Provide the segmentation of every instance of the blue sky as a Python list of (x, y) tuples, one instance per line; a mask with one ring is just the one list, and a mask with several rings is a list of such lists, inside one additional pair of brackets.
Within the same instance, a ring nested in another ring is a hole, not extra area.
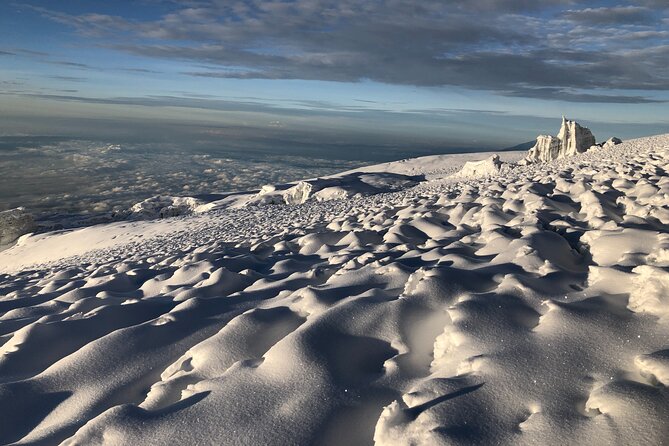
[(669, 132), (669, 9), (665, 0), (574, 2), (567, 0), (372, 1), (330, 0), (251, 1), (151, 0), (133, 1), (40, 1), (0, 2), (0, 135), (54, 135), (138, 139), (207, 139), (280, 141), (278, 146), (340, 142), (344, 146), (398, 146), (436, 149), (503, 147), (532, 139), (537, 133), (555, 132), (561, 114), (584, 121), (601, 140), (615, 134), (623, 138)]

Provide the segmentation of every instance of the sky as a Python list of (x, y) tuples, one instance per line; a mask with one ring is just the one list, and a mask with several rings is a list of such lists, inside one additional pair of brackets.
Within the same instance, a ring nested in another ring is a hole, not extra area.
[(577, 2), (568, 0), (369, 0), (251, 0), (247, 1), (197, 0), (103, 0), (1, 0), (0, 5), (0, 137), (47, 135), (152, 143), (190, 143), (220, 141), (243, 150), (255, 145), (284, 150), (297, 147), (327, 147), (330, 154), (374, 148), (408, 148), (428, 152), (473, 148), (501, 148), (531, 140), (539, 133), (556, 133), (563, 114), (589, 126), (600, 141), (614, 135), (626, 138), (669, 132), (669, 1), (659, 0)]

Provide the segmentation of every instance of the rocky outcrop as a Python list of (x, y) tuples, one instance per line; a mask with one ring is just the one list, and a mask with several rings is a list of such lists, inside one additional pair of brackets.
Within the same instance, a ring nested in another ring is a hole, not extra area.
[(621, 144), (622, 142), (622, 140), (616, 137), (611, 137), (613, 138), (609, 138), (602, 146), (603, 148), (607, 148), (612, 147), (615, 145)]
[(585, 151), (595, 144), (595, 138), (589, 129), (580, 125), (576, 121), (566, 120), (563, 115), (561, 129), (557, 136), (543, 135), (539, 136), (535, 145), (529, 151), (526, 162), (544, 162), (576, 155)]
[(28, 233), (33, 232), (36, 228), (32, 215), (27, 212), (22, 206), (21, 207), (0, 212), (0, 246), (9, 244), (14, 242), (21, 236)]

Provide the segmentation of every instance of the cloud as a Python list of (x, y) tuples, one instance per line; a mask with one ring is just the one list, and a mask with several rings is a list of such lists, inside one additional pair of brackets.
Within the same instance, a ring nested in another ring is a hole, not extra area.
[[(277, 104), (269, 104), (259, 98), (246, 98), (246, 100), (237, 100), (217, 98), (210, 95), (198, 95), (180, 96), (156, 95), (137, 97), (116, 97), (100, 98), (85, 96), (27, 92), (20, 95), (27, 97), (60, 101), (87, 103), (91, 104), (118, 105), (149, 107), (171, 107), (230, 112), (259, 113), (278, 113), (289, 116), (336, 116), (343, 113), (364, 113), (368, 115), (376, 113), (393, 114), (401, 114), (402, 112), (384, 108), (377, 103), (377, 107), (367, 106), (360, 106), (342, 105), (326, 101), (289, 100), (281, 101)], [(467, 113), (486, 111), (463, 109), (439, 109), (443, 111)], [(415, 111), (407, 111), (407, 113), (415, 113)]]
[(121, 72), (122, 71), (137, 73), (153, 74), (160, 73), (157, 71), (148, 69), (140, 68), (120, 68)]
[(657, 21), (657, 17), (652, 10), (646, 7), (634, 6), (617, 6), (613, 7), (589, 8), (578, 10), (569, 10), (564, 13), (564, 17), (570, 20), (594, 25), (639, 24), (650, 24)]
[(500, 93), (509, 96), (546, 99), (547, 98), (567, 102), (600, 103), (631, 104), (664, 103), (669, 101), (654, 99), (642, 96), (616, 95), (596, 94), (570, 91), (565, 89), (546, 87), (544, 88), (535, 88), (517, 89), (507, 92)]
[[(344, 171), (365, 163), (360, 161), (310, 158), (308, 163), (301, 156), (272, 153), (261, 154), (250, 152), (240, 157), (220, 149), (216, 150), (196, 145), (169, 147), (153, 144), (118, 144), (117, 140), (106, 141), (62, 140), (55, 138), (14, 137), (6, 139), (11, 150), (0, 150), (0, 191), (13, 191), (6, 194), (0, 193), (0, 210), (23, 205), (38, 215), (69, 214), (85, 218), (86, 214), (128, 209), (133, 204), (157, 194), (178, 195), (210, 194), (217, 191), (254, 189), (268, 183), (275, 184)], [(12, 185), (17, 183), (24, 185), (18, 193)], [(61, 222), (76, 225), (77, 220)], [(37, 155), (41, 162), (34, 162)]]
[(22, 48), (17, 48), (13, 50), (17, 53), (19, 53), (24, 55), (35, 56), (48, 56), (49, 54), (45, 52), (28, 49)]
[(47, 63), (56, 65), (60, 65), (68, 67), (76, 68), (81, 69), (90, 69), (94, 68), (87, 64), (69, 61), (57, 60), (48, 60)]
[(83, 82), (87, 80), (86, 78), (80, 77), (71, 76), (55, 75), (51, 75), (53, 76), (49, 76), (49, 78), (57, 80), (59, 80), (71, 82)]
[(669, 36), (661, 21), (667, 18), (661, 2), (648, 1), (642, 6), (627, 5), (573, 9), (578, 3), (567, 0), (457, 0), (452, 2), (395, 0), (364, 2), (352, 0), (250, 0), (241, 2), (192, 1), (187, 4), (173, 3), (170, 12), (152, 20), (141, 20), (95, 13), (75, 15), (39, 8), (34, 9), (51, 19), (68, 25), (106, 47), (144, 57), (177, 60), (195, 65), (207, 64), (211, 68), (187, 70), (185, 75), (197, 77), (243, 79), (293, 79), (353, 82), (368, 80), (392, 84), (424, 86), (452, 86), (491, 91), (514, 97), (538, 97), (579, 102), (588, 99), (604, 102), (641, 103), (654, 101), (639, 94), (572, 92), (576, 90), (667, 90), (666, 59), (645, 56), (650, 52), (662, 53), (669, 42)]

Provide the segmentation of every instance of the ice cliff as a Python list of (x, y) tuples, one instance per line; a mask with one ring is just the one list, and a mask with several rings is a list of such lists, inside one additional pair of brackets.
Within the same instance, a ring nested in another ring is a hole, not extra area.
[(538, 136), (536, 144), (530, 149), (527, 158), (527, 162), (544, 162), (576, 155), (585, 151), (595, 144), (595, 138), (589, 129), (580, 125), (576, 121), (568, 120), (563, 116), (560, 130), (557, 136), (545, 135)]

